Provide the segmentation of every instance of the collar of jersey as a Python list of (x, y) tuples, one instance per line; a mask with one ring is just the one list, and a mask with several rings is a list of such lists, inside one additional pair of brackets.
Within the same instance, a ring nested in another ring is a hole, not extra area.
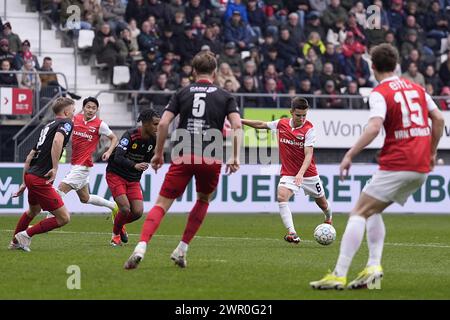
[(212, 84), (214, 83), (207, 79), (200, 79), (195, 82), (197, 83), (203, 83)]
[(289, 122), (289, 124), (292, 130), (295, 130), (301, 128), (305, 125), (306, 121), (305, 121), (301, 126), (297, 127), (294, 128), (293, 126), (293, 122), (292, 117)]
[(84, 113), (83, 116), (83, 121), (86, 123), (90, 122), (96, 119), (96, 114), (92, 119), (88, 120), (85, 120), (84, 117)]
[(379, 83), (382, 83), (392, 81), (400, 79), (399, 78), (399, 77), (395, 75), (387, 78), (386, 78)]

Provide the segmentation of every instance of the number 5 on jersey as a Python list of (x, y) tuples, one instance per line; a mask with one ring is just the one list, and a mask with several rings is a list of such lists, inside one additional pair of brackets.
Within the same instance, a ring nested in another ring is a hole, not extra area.
[(192, 115), (195, 117), (203, 117), (203, 116), (205, 112), (205, 107), (206, 103), (204, 99), (203, 101), (203, 98), (206, 98), (206, 93), (195, 93), (194, 96), (194, 98), (192, 110)]

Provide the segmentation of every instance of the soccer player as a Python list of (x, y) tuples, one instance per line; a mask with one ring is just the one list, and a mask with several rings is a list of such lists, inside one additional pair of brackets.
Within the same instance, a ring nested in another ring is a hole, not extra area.
[(83, 102), (82, 113), (75, 115), (73, 120), (74, 126), (72, 137), (72, 157), (71, 161), (72, 167), (70, 171), (61, 182), (58, 188), (58, 193), (63, 197), (72, 190), (75, 190), (81, 202), (98, 206), (102, 206), (110, 209), (114, 218), (117, 213), (118, 207), (115, 202), (109, 201), (96, 195), (89, 194), (89, 175), (90, 169), (93, 165), (92, 155), (94, 152), (102, 135), (106, 136), (110, 141), (110, 145), (107, 151), (102, 154), (102, 160), (107, 162), (117, 143), (117, 138), (106, 123), (97, 117), (97, 113), (99, 109), (99, 103), (97, 99), (93, 97), (87, 97)]
[(117, 146), (109, 158), (108, 164), (106, 170), (106, 178), (107, 182), (115, 201), (119, 207), (119, 211), (114, 220), (113, 232), (110, 244), (115, 247), (128, 242), (128, 235), (125, 229), (125, 225), (139, 219), (143, 213), (143, 196), (140, 184), (142, 173), (147, 170), (155, 148), (157, 127), (160, 120), (159, 115), (152, 109), (145, 109), (140, 114), (137, 121), (142, 121), (142, 126), (128, 130), (123, 134)]
[(124, 265), (125, 269), (135, 269), (143, 258), (147, 248), (147, 244), (157, 229), (162, 219), (171, 206), (175, 199), (182, 195), (190, 180), (195, 176), (196, 182), (197, 200), (189, 215), (182, 239), (170, 256), (177, 266), (183, 268), (187, 266), (186, 257), (189, 244), (199, 229), (206, 215), (211, 197), (217, 186), (221, 169), (222, 158), (216, 154), (208, 157), (206, 151), (209, 147), (208, 135), (218, 135), (221, 152), (223, 142), (222, 133), (225, 117), (230, 121), (232, 129), (232, 155), (226, 167), (226, 172), (233, 173), (239, 169), (239, 140), (241, 125), (239, 109), (233, 96), (224, 90), (213, 84), (216, 75), (217, 63), (216, 59), (212, 53), (200, 52), (193, 58), (193, 70), (196, 82), (179, 90), (171, 99), (163, 114), (159, 124), (157, 142), (155, 154), (151, 162), (152, 167), (155, 171), (162, 167), (164, 144), (168, 135), (168, 127), (176, 115), (180, 116), (177, 133), (187, 133), (182, 138), (191, 142), (200, 140), (200, 144), (195, 143), (179, 157), (172, 157), (172, 162), (165, 178), (155, 205), (150, 211), (144, 223), (140, 240), (132, 254)]
[[(379, 168), (364, 188), (355, 206), (351, 212), (341, 243), (339, 256), (334, 271), (326, 275), (320, 280), (309, 283), (315, 289), (341, 289), (345, 287), (347, 274), (353, 258), (360, 246), (366, 229), (369, 252), (369, 258), (365, 268), (356, 278), (347, 285), (349, 289), (365, 288), (380, 281), (383, 276), (381, 261), (385, 235), (385, 228), (381, 213), (394, 202), (404, 205), (408, 197), (418, 189), (426, 179), (428, 174), (434, 168), (438, 143), (443, 133), (444, 121), (442, 114), (424, 88), (408, 80), (395, 76), (394, 72), (398, 59), (398, 51), (389, 44), (382, 44), (373, 48), (371, 52), (374, 73), (379, 84), (369, 96), (370, 114), (367, 127), (356, 143), (345, 155), (340, 165), (341, 177), (348, 174), (353, 158), (375, 139), (384, 125), (386, 136), (379, 158)], [(428, 123), (431, 118), (431, 129)]]
[[(55, 120), (50, 122), (41, 130), (38, 142), (28, 155), (24, 164), (23, 181), (19, 189), (12, 197), (18, 197), (28, 188), (28, 194), (29, 210), (24, 213), (20, 219), (17, 225), (14, 233), (14, 237), (9, 246), (9, 249), (20, 249), (29, 252), (30, 250), (31, 239), (34, 235), (44, 233), (67, 224), (70, 220), (70, 215), (64, 204), (61, 197), (55, 190), (52, 185), (57, 173), (59, 160), (70, 138), (73, 128), (73, 124), (72, 120), (75, 110), (74, 102), (71, 98), (57, 98), (52, 106), (53, 111), (56, 116)], [(40, 213), (42, 209), (50, 212), (55, 216), (48, 219), (44, 219), (28, 229), (28, 227), (34, 217)]]
[(256, 129), (269, 129), (277, 132), (281, 165), (281, 178), (278, 185), (277, 196), (280, 214), (282, 221), (288, 232), (284, 238), (287, 242), (298, 244), (301, 240), (296, 231), (294, 226), (292, 214), (288, 204), (289, 199), (302, 188), (305, 194), (314, 197), (316, 203), (323, 212), (325, 216), (325, 223), (332, 224), (332, 211), (328, 202), (325, 196), (323, 187), (314, 160), (313, 151), (316, 138), (314, 126), (310, 121), (306, 120), (309, 105), (306, 99), (300, 97), (296, 97), (292, 100), (290, 112), (293, 118), (284, 118), (270, 122), (266, 122), (255, 120), (242, 119), (242, 123)]

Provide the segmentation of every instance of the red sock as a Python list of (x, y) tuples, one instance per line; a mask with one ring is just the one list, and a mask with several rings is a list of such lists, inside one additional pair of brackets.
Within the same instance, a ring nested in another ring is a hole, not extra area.
[(142, 228), (140, 241), (144, 241), (147, 243), (149, 242), (151, 238), (158, 228), (161, 221), (165, 214), (164, 209), (158, 206), (154, 206), (150, 211), (147, 216)]
[(186, 244), (189, 244), (199, 229), (206, 215), (209, 205), (210, 204), (199, 200), (198, 199), (195, 205), (189, 214), (188, 220), (182, 239)]
[(33, 219), (27, 215), (28, 211), (26, 211), (21, 217), (18, 222), (15, 230), (14, 235), (15, 235), (20, 232), (26, 230)]
[(116, 235), (120, 234), (120, 232), (125, 224), (128, 223), (128, 216), (130, 215), (130, 211), (125, 212), (119, 211), (116, 217), (114, 222), (113, 233)]
[(42, 220), (37, 224), (30, 228), (26, 231), (29, 236), (31, 237), (37, 234), (39, 234), (47, 232), (59, 227), (59, 225), (56, 218), (52, 217), (53, 218), (44, 219)]

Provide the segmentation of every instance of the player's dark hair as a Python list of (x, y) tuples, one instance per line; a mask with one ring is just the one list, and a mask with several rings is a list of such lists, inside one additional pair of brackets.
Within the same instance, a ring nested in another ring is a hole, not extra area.
[(215, 57), (212, 53), (208, 52), (200, 52), (193, 58), (192, 65), (193, 69), (195, 70), (197, 74), (212, 74), (217, 68), (217, 61)]
[(88, 97), (84, 99), (83, 102), (83, 107), (85, 107), (87, 103), (92, 102), (96, 104), (97, 108), (99, 108), (99, 103), (97, 99), (93, 97)]
[(55, 114), (59, 114), (62, 111), (68, 106), (75, 104), (74, 100), (70, 99), (72, 98), (62, 97), (58, 97), (54, 102), (52, 106), (52, 109)]
[(160, 118), (160, 115), (153, 109), (149, 108), (142, 111), (139, 115), (137, 121), (145, 122), (149, 121), (153, 121), (153, 118)]
[(399, 56), (398, 52), (396, 48), (389, 44), (381, 44), (376, 46), (371, 49), (371, 56), (373, 65), (375, 70), (382, 73), (387, 72), (391, 72), (395, 71)]
[(304, 98), (300, 97), (296, 97), (292, 99), (291, 104), (291, 110), (299, 109), (304, 110), (308, 109), (309, 107), (308, 101)]

